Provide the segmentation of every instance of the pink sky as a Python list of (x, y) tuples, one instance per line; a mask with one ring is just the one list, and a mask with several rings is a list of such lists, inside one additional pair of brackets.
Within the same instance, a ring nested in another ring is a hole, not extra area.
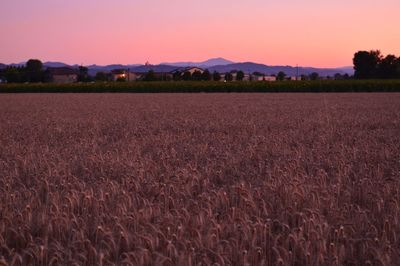
[(60, 61), (72, 64), (108, 64), (115, 63), (128, 64), (149, 62), (155, 64), (167, 61), (201, 61), (214, 57), (223, 57), (237, 62), (250, 61), (272, 65), (294, 65), (324, 67), (331, 67), (352, 65), (353, 54), (358, 50), (380, 49), (384, 54), (392, 53), (400, 56), (400, 0), (282, 0), (278, 1), (262, 0), (204, 0), (200, 1), (182, 0), (67, 0), (1, 0), (0, 17), (0, 34), (1, 38), (0, 63), (8, 63), (25, 61), (30, 58), (38, 58), (44, 61)]

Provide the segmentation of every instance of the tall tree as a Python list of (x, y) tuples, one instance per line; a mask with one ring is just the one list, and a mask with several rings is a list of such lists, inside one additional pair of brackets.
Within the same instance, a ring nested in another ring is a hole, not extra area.
[(243, 71), (238, 71), (236, 75), (236, 80), (238, 81), (242, 81), (244, 79), (244, 75), (245, 76)]
[(182, 80), (182, 72), (180, 71), (175, 71), (173, 74), (173, 79), (174, 81), (178, 81)]
[(108, 81), (110, 78), (106, 73), (102, 72), (97, 72), (95, 76), (95, 80), (98, 81)]
[(7, 67), (4, 72), (4, 75), (8, 83), (19, 83), (23, 81), (22, 78), (22, 76), (21, 69), (20, 69), (16, 67)]
[(215, 71), (214, 70), (213, 76), (213, 80), (216, 81), (220, 81), (222, 77), (221, 76), (219, 72)]
[(210, 81), (212, 77), (211, 78), (211, 74), (207, 68), (202, 74), (202, 80), (206, 81)]
[(400, 56), (397, 60), (397, 64), (395, 65), (397, 65), (396, 69), (396, 73), (395, 78), (400, 79)]
[(393, 55), (388, 55), (380, 61), (378, 67), (378, 77), (381, 78), (387, 79), (392, 78), (396, 78), (397, 76), (397, 72), (399, 65), (400, 59)]
[(32, 82), (40, 82), (43, 80), (44, 76), (43, 68), (43, 64), (40, 60), (36, 59), (31, 59), (27, 61), (25, 70), (26, 70), (27, 81)]
[(199, 81), (203, 80), (202, 79), (202, 72), (198, 70), (197, 70), (193, 72), (192, 76), (192, 80)]
[(43, 63), (40, 60), (36, 59), (31, 59), (27, 61), (26, 66), (26, 70), (28, 71), (37, 72), (42, 71), (43, 67)]
[(142, 80), (147, 81), (155, 81), (157, 80), (157, 76), (155, 74), (154, 70), (149, 70), (144, 77), (144, 79)]
[(312, 72), (310, 75), (310, 80), (315, 81), (319, 79), (319, 74), (316, 72)]
[(233, 75), (230, 73), (226, 73), (225, 76), (225, 80), (228, 81), (232, 81), (233, 79)]
[(78, 81), (81, 82), (85, 82), (90, 81), (89, 79), (88, 68), (83, 66), (79, 66), (78, 73)]
[(277, 80), (279, 81), (283, 81), (285, 79), (286, 75), (283, 71), (280, 71), (277, 75)]
[(187, 71), (186, 70), (183, 74), (182, 78), (184, 81), (188, 81), (192, 80), (192, 76), (191, 72)]
[(378, 67), (379, 64), (382, 58), (382, 56), (379, 50), (375, 50), (371, 51), (360, 51), (356, 53), (355, 54), (353, 60), (354, 68), (355, 72), (354, 76), (358, 79), (369, 79), (377, 77)]

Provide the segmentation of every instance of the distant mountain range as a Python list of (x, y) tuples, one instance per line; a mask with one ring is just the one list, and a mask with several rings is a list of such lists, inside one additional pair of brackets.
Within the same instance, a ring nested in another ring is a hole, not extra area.
[[(147, 72), (150, 70), (157, 72), (170, 72), (178, 68), (189, 67), (194, 67), (194, 66), (210, 70), (210, 72), (217, 71), (221, 73), (229, 72), (235, 70), (247, 73), (259, 72), (268, 75), (275, 75), (281, 71), (285, 72), (288, 76), (302, 75), (303, 74), (307, 75), (316, 72), (321, 76), (334, 76), (336, 73), (353, 75), (354, 72), (353, 67), (331, 68), (297, 67), (289, 66), (272, 66), (250, 62), (237, 63), (221, 58), (215, 58), (200, 62), (182, 62), (164, 63), (157, 65), (148, 65), (132, 64), (128, 65), (116, 64), (103, 66), (95, 65), (88, 65), (90, 75), (94, 75), (98, 72), (109, 72), (115, 69), (129, 69), (133, 72)], [(70, 65), (60, 62), (45, 62), (44, 67), (69, 67), (78, 68), (80, 65)], [(20, 63), (18, 64), (9, 64), (13, 66), (20, 66), (26, 63)], [(7, 66), (0, 63), (0, 68)]]
[(209, 68), (215, 66), (223, 66), (233, 64), (235, 63), (232, 61), (227, 60), (223, 58), (213, 58), (202, 62), (185, 62), (165, 63), (161, 63), (161, 65), (166, 65), (180, 67), (192, 67)]
[(308, 75), (316, 71), (320, 76), (333, 76), (337, 73), (344, 74), (353, 74), (353, 70), (352, 67), (334, 68), (322, 68), (304, 67), (282, 66), (271, 66), (249, 62), (245, 62), (243, 63), (236, 63), (223, 66), (213, 66), (208, 69), (211, 71), (216, 71), (222, 73), (228, 72), (232, 70), (240, 70), (246, 73), (258, 72), (269, 75), (275, 75), (281, 71), (283, 71), (286, 75), (290, 76), (303, 75)]

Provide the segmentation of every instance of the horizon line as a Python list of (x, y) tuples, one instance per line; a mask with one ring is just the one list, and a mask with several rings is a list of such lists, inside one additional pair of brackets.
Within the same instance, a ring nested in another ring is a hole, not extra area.
[[(182, 63), (199, 64), (203, 63), (206, 61), (214, 59), (221, 59), (233, 62), (229, 64), (215, 65), (212, 66), (218, 66), (235, 64), (248, 63), (259, 64), (272, 67), (278, 66), (281, 67), (291, 67), (308, 68), (331, 69), (336, 69), (352, 67), (354, 65), (335, 66), (331, 67), (322, 66), (302, 65), (298, 64), (294, 65), (284, 64), (269, 64), (251, 61), (238, 61), (238, 62), (227, 59), (223, 57), (213, 57), (200, 62), (192, 61), (188, 60), (188, 61), (163, 62), (151, 63), (149, 61), (149, 65), (155, 66), (160, 65), (168, 65), (173, 66), (172, 64)], [(27, 61), (22, 61), (17, 63), (14, 62), (10, 63), (4, 63), (0, 61), (1, 64), (10, 65), (22, 65), (26, 64), (26, 62), (31, 59), (35, 59), (40, 60), (43, 64), (48, 63), (60, 63), (65, 64), (69, 66), (100, 66), (121, 65), (125, 66), (132, 65), (143, 66), (147, 63), (116, 63), (100, 64), (92, 63), (88, 64), (78, 63), (70, 63), (65, 61), (59, 60), (44, 60), (37, 58), (32, 57), (26, 60)], [(202, 65), (197, 65), (200, 66)]]

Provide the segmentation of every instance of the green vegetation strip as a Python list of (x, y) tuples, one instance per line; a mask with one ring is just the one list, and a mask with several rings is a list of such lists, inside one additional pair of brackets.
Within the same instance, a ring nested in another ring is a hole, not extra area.
[(125, 92), (136, 93), (180, 93), (203, 92), (400, 92), (400, 80), (350, 80), (336, 81), (331, 80), (327, 81), (296, 81), (274, 82), (207, 82), (203, 81), (197, 82), (109, 82), (62, 84), (39, 83), (23, 84), (0, 84), (0, 93), (51, 93), (55, 92), (74, 93), (96, 93), (117, 92), (121, 93)]

